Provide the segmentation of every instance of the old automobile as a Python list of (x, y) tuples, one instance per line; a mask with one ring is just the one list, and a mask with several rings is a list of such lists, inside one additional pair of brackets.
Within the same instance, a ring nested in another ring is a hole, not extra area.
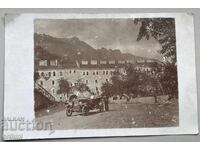
[(71, 116), (73, 112), (77, 112), (83, 115), (87, 116), (91, 110), (99, 110), (97, 111), (101, 112), (105, 110), (105, 104), (103, 99), (101, 98), (103, 97), (89, 98), (77, 98), (77, 96), (76, 95), (72, 95), (66, 103), (66, 114), (68, 117)]

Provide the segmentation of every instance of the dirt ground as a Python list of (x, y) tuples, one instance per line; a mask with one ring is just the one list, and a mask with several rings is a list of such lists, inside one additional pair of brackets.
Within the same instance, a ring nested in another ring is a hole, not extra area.
[(119, 128), (132, 128), (155, 127), (165, 127), (178, 126), (179, 122), (178, 113), (178, 104), (176, 103), (153, 104), (136, 103), (129, 104), (109, 104), (110, 110), (107, 112), (103, 112), (99, 113), (98, 111), (91, 111), (88, 116), (83, 116), (75, 112), (70, 118), (66, 116), (64, 107), (60, 106), (49, 111), (44, 110), (37, 113), (37, 117), (36, 121), (41, 122), (46, 122), (51, 121), (53, 124), (53, 128), (58, 130), (75, 129), (86, 129)]

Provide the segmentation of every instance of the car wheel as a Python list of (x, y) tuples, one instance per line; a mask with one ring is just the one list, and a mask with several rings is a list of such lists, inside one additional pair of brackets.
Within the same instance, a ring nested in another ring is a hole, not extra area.
[(66, 114), (69, 118), (72, 114), (72, 109), (68, 108), (67, 110), (66, 108)]
[(89, 113), (89, 108), (84, 106), (83, 108), (82, 106), (82, 112), (86, 117)]

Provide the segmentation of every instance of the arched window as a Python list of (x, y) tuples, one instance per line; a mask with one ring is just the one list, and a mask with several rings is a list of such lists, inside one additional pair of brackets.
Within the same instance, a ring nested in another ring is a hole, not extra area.
[(54, 76), (56, 76), (56, 72), (54, 70), (53, 75)]
[(55, 89), (52, 89), (52, 94), (55, 94)]
[(95, 83), (98, 83), (97, 79), (96, 81), (95, 79)]
[(51, 72), (49, 72), (49, 78), (51, 76)]

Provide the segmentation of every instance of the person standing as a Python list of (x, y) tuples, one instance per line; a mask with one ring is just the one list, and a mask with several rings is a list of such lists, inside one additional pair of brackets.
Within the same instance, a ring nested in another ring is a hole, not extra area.
[(108, 97), (104, 96), (103, 98), (105, 106), (105, 111), (109, 111), (109, 104)]

